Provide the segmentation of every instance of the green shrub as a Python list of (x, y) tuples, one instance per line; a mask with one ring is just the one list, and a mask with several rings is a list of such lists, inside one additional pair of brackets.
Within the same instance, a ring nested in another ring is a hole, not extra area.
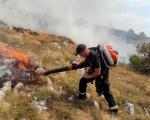
[(132, 55), (130, 58), (130, 66), (134, 69), (138, 71), (146, 74), (150, 74), (150, 43), (141, 43), (143, 44), (138, 44), (136, 48), (138, 54), (136, 55)]

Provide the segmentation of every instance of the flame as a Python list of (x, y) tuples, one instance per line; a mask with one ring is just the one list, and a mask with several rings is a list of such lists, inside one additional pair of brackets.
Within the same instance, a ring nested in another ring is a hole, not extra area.
[(47, 29), (45, 28), (42, 32), (38, 33), (41, 35), (48, 36), (49, 34)]
[(2, 57), (14, 59), (18, 61), (18, 65), (19, 69), (24, 71), (28, 68), (27, 67), (30, 63), (28, 55), (25, 54), (25, 53), (18, 51), (13, 50), (5, 47), (4, 45), (0, 44), (0, 56)]

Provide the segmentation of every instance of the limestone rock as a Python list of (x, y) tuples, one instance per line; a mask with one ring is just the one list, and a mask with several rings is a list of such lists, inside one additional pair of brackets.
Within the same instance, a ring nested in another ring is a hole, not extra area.
[(52, 47), (53, 45), (56, 49), (57, 47), (60, 51), (61, 47), (59, 44), (60, 43), (55, 42), (50, 44), (52, 44)]
[(8, 92), (11, 91), (11, 84), (12, 86), (11, 81), (7, 81), (9, 82), (5, 82), (3, 88), (2, 88), (4, 92)]
[(23, 83), (19, 82), (21, 83), (19, 83), (15, 86), (14, 91), (15, 92), (17, 93), (19, 90), (23, 89), (24, 86)]
[(132, 103), (126, 102), (125, 105), (125, 109), (128, 113), (133, 114), (134, 114), (134, 105)]
[(98, 101), (94, 100), (93, 103), (94, 103), (94, 107), (98, 110), (100, 110), (100, 107)]
[(6, 95), (4, 91), (2, 90), (0, 90), (0, 101), (3, 100)]

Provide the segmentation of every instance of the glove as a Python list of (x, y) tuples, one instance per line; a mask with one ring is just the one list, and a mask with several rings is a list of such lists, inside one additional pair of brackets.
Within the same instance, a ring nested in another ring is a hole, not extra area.
[(41, 67), (40, 67), (36, 69), (35, 72), (37, 75), (43, 74), (45, 71), (45, 69)]
[(73, 67), (74, 66), (77, 66), (78, 64), (79, 63), (75, 60), (71, 63)]

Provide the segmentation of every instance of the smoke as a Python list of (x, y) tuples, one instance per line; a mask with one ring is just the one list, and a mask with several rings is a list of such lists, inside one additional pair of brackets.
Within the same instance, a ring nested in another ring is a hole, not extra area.
[[(134, 20), (130, 20), (127, 24), (126, 22), (128, 18), (126, 15), (126, 17), (122, 16), (122, 20), (120, 20), (120, 16), (114, 13), (117, 12), (112, 8), (115, 8), (118, 0), (62, 0), (0, 0), (0, 19), (10, 25), (15, 26), (21, 26), (27, 28), (29, 28), (36, 31), (43, 31), (47, 30), (49, 32), (57, 35), (61, 35), (69, 37), (75, 41), (77, 43), (84, 43), (88, 45), (89, 46), (95, 46), (100, 43), (101, 44), (111, 44), (118, 50), (121, 57), (121, 61), (124, 62), (128, 62), (128, 59), (131, 54), (135, 53), (135, 46), (131, 44), (129, 44), (122, 40), (113, 36), (110, 36), (108, 33), (110, 25), (114, 23), (114, 25), (119, 26), (119, 24), (123, 28), (128, 28), (136, 23), (135, 22)], [(105, 29), (97, 30), (97, 25), (102, 26), (106, 26), (109, 28)]]

